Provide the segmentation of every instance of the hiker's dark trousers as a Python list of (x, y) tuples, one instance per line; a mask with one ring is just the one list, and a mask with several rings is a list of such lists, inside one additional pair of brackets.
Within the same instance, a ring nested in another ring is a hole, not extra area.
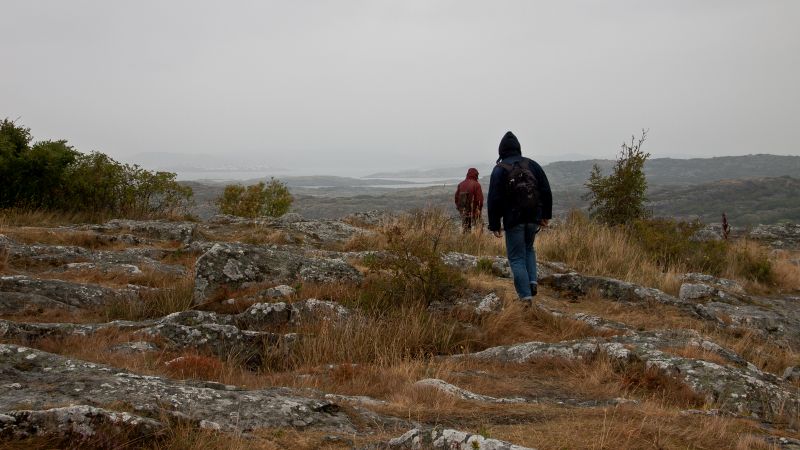
[(538, 283), (537, 276), (536, 254), (534, 246), (535, 237), (540, 228), (537, 224), (529, 223), (525, 223), (516, 225), (505, 231), (505, 236), (508, 260), (513, 274), (515, 290), (520, 298), (524, 298), (531, 297), (532, 293), (531, 286)]

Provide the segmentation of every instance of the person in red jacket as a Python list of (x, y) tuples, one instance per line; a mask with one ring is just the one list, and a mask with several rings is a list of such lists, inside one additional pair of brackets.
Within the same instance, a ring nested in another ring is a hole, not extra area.
[(458, 184), (454, 199), (456, 206), (462, 218), (463, 231), (466, 233), (470, 231), (473, 225), (477, 224), (480, 219), (483, 205), (483, 195), (481, 186), (478, 180), (479, 175), (478, 170), (474, 168), (470, 168), (467, 173), (465, 180)]

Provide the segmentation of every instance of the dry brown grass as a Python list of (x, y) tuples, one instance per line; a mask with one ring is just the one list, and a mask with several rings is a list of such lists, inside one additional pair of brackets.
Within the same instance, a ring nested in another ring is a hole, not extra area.
[(160, 271), (148, 266), (143, 266), (140, 273), (132, 273), (120, 271), (111, 271), (105, 272), (94, 269), (75, 269), (62, 272), (49, 272), (36, 274), (38, 278), (47, 279), (54, 279), (78, 283), (91, 284), (95, 284), (117, 288), (124, 287), (130, 284), (155, 288), (170, 287), (180, 283), (181, 279), (186, 277), (176, 274)]
[(139, 301), (118, 301), (110, 303), (101, 311), (107, 320), (142, 320), (162, 317), (175, 312), (184, 311), (190, 308), (192, 304), (194, 287), (194, 275), (190, 273), (182, 278), (167, 282), (152, 290), (141, 292)]
[(581, 272), (590, 275), (608, 276), (660, 289), (676, 295), (680, 285), (679, 277), (682, 272), (677, 270), (663, 271), (621, 228), (610, 228), (591, 221), (574, 219), (554, 228), (545, 228), (537, 237), (536, 243), (537, 255), (543, 260), (563, 262)]
[(728, 329), (720, 330), (707, 328), (704, 333), (716, 343), (737, 353), (760, 369), (781, 376), (786, 367), (800, 365), (800, 354), (795, 349), (780, 345), (751, 329)]
[(456, 324), (440, 321), (429, 313), (421, 306), (407, 306), (382, 314), (355, 315), (342, 322), (326, 321), (317, 321), (300, 326), (298, 331), (305, 337), (295, 346), (292, 357), (296, 366), (312, 366), (334, 363), (376, 363), (384, 365), (392, 365), (412, 358), (430, 355), (450, 354), (464, 347), (457, 333)]
[(5, 209), (0, 209), (0, 227), (51, 226), (56, 226), (86, 223), (104, 223), (114, 218), (112, 215), (103, 212), (93, 213), (87, 212), (75, 213), (45, 210), (36, 210), (17, 208), (9, 208)]
[(490, 315), (478, 323), (483, 334), (481, 346), (486, 347), (533, 341), (550, 342), (558, 342), (596, 336), (609, 337), (616, 333), (599, 331), (585, 323), (564, 317), (560, 317), (538, 308), (527, 308), (515, 301), (508, 302), (503, 310), (495, 314)]
[(4, 247), (0, 247), (0, 274), (5, 274), (9, 273), (10, 268), (9, 261), (9, 253), (8, 249)]
[(492, 437), (544, 450), (568, 448), (622, 450), (655, 449), (728, 449), (757, 450), (778, 448), (766, 444), (763, 438), (764, 432), (757, 423), (745, 420), (701, 415), (685, 416), (656, 402), (647, 402), (640, 406), (625, 405), (611, 408), (556, 410), (550, 408), (543, 412), (545, 419), (522, 424), (510, 424), (488, 425), (486, 431)]
[(384, 250), (390, 245), (388, 237), (400, 229), (411, 239), (421, 236), (428, 236), (439, 235), (439, 231), (443, 225), (446, 232), (442, 234), (440, 249), (445, 252), (459, 252), (478, 256), (505, 255), (505, 247), (504, 240), (496, 238), (489, 232), (481, 227), (475, 228), (470, 232), (462, 234), (460, 221), (453, 218), (447, 211), (437, 208), (427, 208), (398, 216), (384, 222), (381, 226), (373, 228), (377, 233), (371, 234), (356, 235), (341, 246), (343, 251)]
[[(624, 227), (611, 228), (589, 220), (579, 214), (573, 214), (565, 223), (553, 228), (545, 228), (537, 237), (537, 252), (542, 259), (550, 261), (561, 261), (581, 272), (592, 275), (608, 276), (660, 289), (676, 296), (680, 286), (680, 274), (698, 270), (679, 261), (660, 266), (656, 256), (648, 254)], [(800, 267), (791, 264), (786, 256), (772, 255), (767, 247), (752, 241), (740, 240), (727, 245), (720, 244), (720, 249), (723, 253), (717, 268), (720, 276), (738, 281), (755, 293), (800, 291)]]
[(779, 252), (772, 258), (772, 269), (774, 274), (775, 284), (782, 290), (788, 292), (796, 292), (800, 291), (800, 266), (792, 262), (790, 258), (800, 258), (800, 255), (786, 252)]
[(35, 244), (77, 246), (83, 247), (89, 249), (120, 249), (130, 246), (127, 244), (115, 242), (105, 236), (92, 231), (60, 230), (51, 228), (31, 227), (17, 227), (7, 228), (0, 228), (0, 233), (5, 234), (16, 241), (25, 244)]

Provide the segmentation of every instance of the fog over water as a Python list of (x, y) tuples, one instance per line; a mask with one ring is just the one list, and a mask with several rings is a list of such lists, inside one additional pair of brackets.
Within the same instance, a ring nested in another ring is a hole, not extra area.
[(622, 140), (644, 127), (651, 130), (646, 148), (655, 156), (700, 157), (757, 153), (800, 154), (800, 2), (794, 0), (748, 1), (733, 0), (646, 2), (640, 0), (578, 1), (360, 0), (281, 2), (138, 1), (130, 2), (42, 0), (4, 3), (0, 20), (0, 113), (31, 127), (37, 139), (66, 138), (81, 151), (98, 150), (123, 160), (190, 173), (222, 168), (231, 173), (364, 175), (380, 171), (493, 163), (499, 138), (509, 128), (518, 135), (525, 153), (546, 161), (614, 156)]

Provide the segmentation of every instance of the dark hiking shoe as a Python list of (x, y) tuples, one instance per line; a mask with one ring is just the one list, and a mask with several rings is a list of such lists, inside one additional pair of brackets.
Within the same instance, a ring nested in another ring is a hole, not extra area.
[(530, 286), (531, 288), (531, 296), (534, 297), (537, 295), (537, 284), (532, 283)]
[(531, 306), (533, 301), (533, 297), (531, 296), (532, 297), (528, 297), (520, 298), (519, 300), (523, 305), (523, 306), (527, 308)]

